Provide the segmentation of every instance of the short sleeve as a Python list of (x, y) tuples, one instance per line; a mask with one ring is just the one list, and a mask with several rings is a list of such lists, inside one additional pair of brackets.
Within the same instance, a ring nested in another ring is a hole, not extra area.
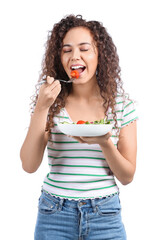
[(138, 119), (137, 113), (135, 105), (135, 102), (129, 99), (127, 99), (124, 101), (123, 110), (123, 114), (122, 118), (121, 127), (122, 128), (126, 126), (130, 123)]

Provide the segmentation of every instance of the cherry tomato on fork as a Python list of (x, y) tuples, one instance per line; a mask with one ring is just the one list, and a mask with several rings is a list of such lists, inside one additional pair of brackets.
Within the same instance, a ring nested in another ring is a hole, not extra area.
[(71, 74), (70, 74), (72, 78), (77, 78), (75, 79), (79, 78), (79, 72), (76, 70), (71, 71)]

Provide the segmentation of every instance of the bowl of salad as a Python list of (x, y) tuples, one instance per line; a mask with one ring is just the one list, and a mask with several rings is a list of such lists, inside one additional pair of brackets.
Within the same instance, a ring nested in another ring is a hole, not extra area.
[(77, 122), (70, 123), (68, 122), (60, 122), (59, 121), (58, 126), (60, 130), (60, 131), (67, 135), (76, 136), (92, 137), (97, 136), (101, 136), (107, 134), (113, 128), (113, 124), (109, 123), (111, 122), (107, 120), (107, 118), (103, 119), (100, 119), (102, 120), (92, 122), (80, 120)]

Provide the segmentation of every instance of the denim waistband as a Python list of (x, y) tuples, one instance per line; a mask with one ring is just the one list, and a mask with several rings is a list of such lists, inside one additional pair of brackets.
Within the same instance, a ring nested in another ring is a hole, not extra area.
[(90, 199), (74, 200), (65, 199), (57, 197), (54, 196), (49, 193), (45, 192), (47, 191), (42, 190), (42, 194), (43, 194), (53, 201), (55, 203), (62, 206), (63, 205), (67, 207), (74, 208), (78, 208), (83, 206), (88, 207), (93, 207), (91, 208), (95, 209), (96, 205), (101, 205), (108, 201), (115, 196), (117, 196), (120, 194), (118, 193), (117, 193), (107, 196), (100, 198)]

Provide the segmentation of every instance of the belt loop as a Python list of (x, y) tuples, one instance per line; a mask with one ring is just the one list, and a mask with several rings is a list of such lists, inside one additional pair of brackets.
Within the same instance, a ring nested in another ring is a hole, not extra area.
[(64, 204), (64, 199), (60, 199), (59, 202), (58, 210), (61, 211), (62, 210), (63, 202)]
[(94, 214), (97, 210), (96, 209), (95, 199), (91, 199), (91, 203), (93, 210)]

